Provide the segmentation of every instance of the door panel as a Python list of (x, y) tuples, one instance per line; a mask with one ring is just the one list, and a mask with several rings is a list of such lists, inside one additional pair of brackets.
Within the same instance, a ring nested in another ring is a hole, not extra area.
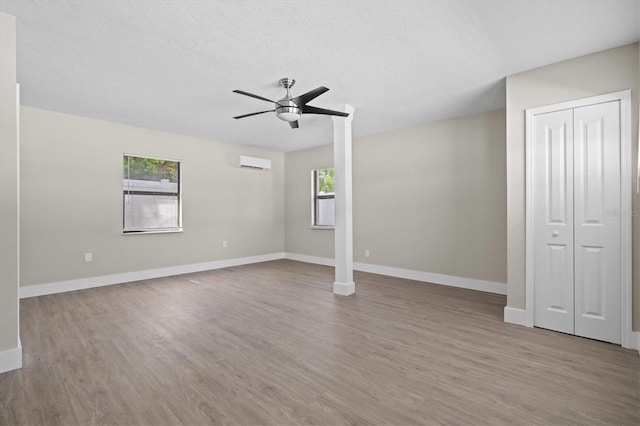
[(620, 314), (621, 294), (621, 230), (620, 193), (621, 189), (620, 154), (620, 103), (616, 101), (574, 109), (574, 172), (575, 262), (575, 334), (582, 336), (615, 343), (621, 343), (621, 318)]
[(564, 123), (554, 128), (545, 127), (546, 158), (547, 166), (545, 176), (547, 203), (547, 223), (552, 224), (566, 225), (569, 220), (567, 214), (569, 200), (567, 197), (567, 142), (566, 128)]
[(573, 288), (564, 284), (568, 278), (567, 273), (572, 267), (573, 260), (571, 255), (571, 251), (567, 245), (553, 244), (546, 244), (548, 256), (546, 264), (548, 284), (549, 284), (545, 298), (547, 301), (547, 310), (557, 312), (563, 314), (567, 314), (572, 311), (573, 297)]
[(581, 254), (583, 262), (581, 298), (577, 299), (577, 312), (581, 312), (581, 315), (599, 319), (604, 319), (604, 308), (606, 287), (606, 282), (604, 278), (604, 247), (582, 247), (583, 253)]
[(535, 326), (571, 333), (574, 329), (574, 300), (573, 205), (573, 110), (565, 110), (536, 116), (534, 126), (533, 168), (534, 240), (534, 322)]
[(603, 134), (604, 128), (603, 117), (598, 117), (591, 122), (580, 120), (577, 124), (578, 130), (576, 143), (583, 143), (575, 150), (576, 155), (583, 158), (578, 158), (576, 172), (581, 174), (575, 182), (577, 184), (582, 184), (582, 191), (574, 193), (578, 202), (582, 202), (582, 211), (584, 215), (583, 224), (593, 224), (602, 225), (602, 220), (604, 197), (604, 143), (605, 139)]

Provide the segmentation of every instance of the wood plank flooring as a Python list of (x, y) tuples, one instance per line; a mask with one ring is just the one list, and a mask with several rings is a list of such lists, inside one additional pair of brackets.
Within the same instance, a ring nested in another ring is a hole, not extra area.
[(531, 329), (503, 323), (504, 296), (428, 284), (356, 272), (357, 295), (346, 297), (332, 296), (333, 268), (284, 260), (21, 300), (21, 328), (24, 368), (0, 375), (0, 425), (160, 424), (321, 424), (454, 424), (503, 425), (526, 424), (640, 424), (640, 358), (636, 352), (613, 345), (539, 329)]

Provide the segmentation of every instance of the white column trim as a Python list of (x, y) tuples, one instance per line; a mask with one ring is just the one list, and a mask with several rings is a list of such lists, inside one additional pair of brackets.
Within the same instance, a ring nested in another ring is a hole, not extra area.
[(17, 147), (16, 151), (17, 177), (17, 214), (16, 225), (17, 223), (16, 254), (17, 259), (16, 264), (16, 283), (17, 289), (16, 293), (17, 315), (17, 329), (16, 333), (18, 337), (18, 346), (15, 350), (17, 353), (13, 356), (18, 358), (19, 364), (18, 368), (22, 368), (22, 348), (20, 338), (20, 293), (21, 273), (20, 269), (21, 261), (21, 235), (20, 231), (21, 227), (21, 177), (20, 168), (21, 162), (20, 158), (21, 154), (21, 111), (20, 107), (21, 103), (21, 87), (19, 83), (16, 84), (16, 139)]
[(513, 308), (505, 305), (504, 312), (504, 322), (528, 327), (533, 327), (533, 324), (528, 323), (528, 318), (527, 311), (523, 309)]
[(348, 296), (355, 293), (355, 282), (346, 283), (342, 283), (334, 282), (333, 285), (333, 293), (337, 295), (346, 296)]
[(352, 202), (352, 136), (351, 123), (353, 118), (354, 108), (346, 104), (340, 110), (349, 114), (348, 118), (333, 116), (334, 140), (335, 201), (335, 230), (334, 234), (335, 242), (335, 281), (333, 287), (334, 294), (346, 296), (355, 293), (355, 284), (353, 278), (353, 225)]
[(20, 339), (18, 339), (18, 346), (14, 348), (2, 351), (0, 351), (0, 374), (6, 372), (22, 368), (22, 347)]

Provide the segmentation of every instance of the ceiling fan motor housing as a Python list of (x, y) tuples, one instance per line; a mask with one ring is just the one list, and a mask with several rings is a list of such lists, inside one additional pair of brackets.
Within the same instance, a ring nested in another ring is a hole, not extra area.
[(278, 118), (284, 121), (290, 122), (295, 121), (299, 119), (302, 113), (301, 109), (290, 99), (290, 98), (286, 97), (281, 99), (276, 103), (276, 107), (275, 112)]

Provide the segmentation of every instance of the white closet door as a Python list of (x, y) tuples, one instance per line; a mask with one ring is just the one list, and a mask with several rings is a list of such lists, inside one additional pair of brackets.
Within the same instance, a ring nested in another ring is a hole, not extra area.
[(534, 324), (539, 327), (547, 328), (568, 333), (574, 333), (574, 263), (573, 160), (573, 109), (535, 115), (534, 126), (533, 166), (534, 242)]
[(620, 129), (620, 102), (616, 101), (574, 109), (574, 209), (575, 231), (575, 335), (616, 343), (621, 343), (621, 320), (620, 311), (621, 289), (621, 220)]

